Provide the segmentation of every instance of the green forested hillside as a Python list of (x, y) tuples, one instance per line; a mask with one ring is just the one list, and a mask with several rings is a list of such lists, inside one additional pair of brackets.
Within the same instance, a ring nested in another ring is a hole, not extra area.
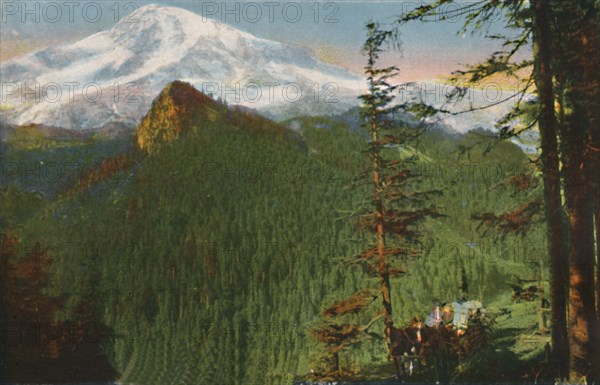
[[(297, 118), (291, 125), (302, 137), (260, 117), (219, 106), (221, 113), (209, 125), (201, 119), (190, 121), (178, 139), (163, 144), (151, 155), (137, 154), (132, 165), (113, 178), (42, 203), (24, 217), (16, 211), (13, 222), (3, 222), (3, 234), (15, 234), (22, 245), (45, 245), (53, 260), (49, 267), (50, 284), (43, 293), (49, 296), (65, 295), (64, 307), (55, 314), (58, 321), (95, 320), (110, 330), (110, 337), (102, 339), (102, 348), (124, 384), (290, 384), (318, 365), (319, 348), (309, 333), (324, 306), (364, 287), (365, 275), (341, 264), (339, 259), (360, 251), (369, 239), (359, 232), (350, 212), (365, 202), (366, 192), (351, 188), (351, 180), (369, 164), (364, 152), (365, 138), (337, 118)], [(425, 223), (422, 256), (408, 262), (409, 275), (392, 281), (392, 297), (397, 325), (417, 316), (423, 318), (436, 301), (453, 301), (459, 297), (462, 269), (466, 272), (470, 297), (489, 303), (509, 303), (511, 281), (536, 277), (530, 265), (543, 257), (543, 231), (535, 227), (525, 238), (509, 237), (501, 239), (484, 232), (470, 216), (483, 212), (503, 212), (515, 208), (537, 191), (519, 192), (506, 183), (515, 173), (532, 171), (525, 155), (514, 145), (497, 141), (477, 132), (458, 138), (436, 131), (425, 134), (419, 147), (391, 151), (420, 153), (423, 186), (442, 189), (444, 193), (433, 202), (446, 217)], [(362, 372), (386, 363), (385, 347), (377, 340), (342, 356), (342, 365)], [(6, 197), (24, 197), (5, 189)]]

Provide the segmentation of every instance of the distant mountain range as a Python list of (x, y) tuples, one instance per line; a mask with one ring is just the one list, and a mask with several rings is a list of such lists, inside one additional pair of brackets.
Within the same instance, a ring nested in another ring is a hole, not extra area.
[[(303, 115), (339, 115), (359, 105), (358, 96), (366, 90), (366, 84), (363, 78), (340, 67), (321, 62), (307, 49), (260, 38), (230, 26), (180, 8), (154, 5), (139, 8), (135, 24), (124, 18), (110, 30), (97, 33), (70, 45), (51, 47), (0, 63), (0, 77), (4, 83), (0, 90), (1, 106), (0, 126), (5, 127), (33, 125), (89, 132), (99, 132), (114, 137), (125, 131), (131, 132), (149, 111), (153, 101), (168, 84), (176, 80), (186, 82), (215, 99), (256, 111), (270, 119), (281, 120)], [(511, 101), (495, 104), (511, 96), (495, 87), (469, 90), (465, 99), (454, 105), (446, 103), (444, 96), (449, 87), (441, 82), (407, 82), (397, 101), (422, 102), (454, 111), (493, 104), (490, 108), (457, 115), (443, 115), (430, 120), (435, 125), (452, 133), (465, 133), (474, 129), (494, 130), (495, 122), (512, 108)], [(533, 131), (519, 144), (525, 152), (535, 152), (538, 141), (537, 133)]]

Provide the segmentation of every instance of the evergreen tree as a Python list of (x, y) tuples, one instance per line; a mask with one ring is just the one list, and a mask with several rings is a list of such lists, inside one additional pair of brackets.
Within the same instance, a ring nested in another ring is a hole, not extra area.
[[(399, 70), (396, 66), (378, 67), (380, 55), (388, 50), (384, 46), (398, 48), (398, 40), (394, 30), (382, 30), (378, 23), (370, 22), (366, 24), (367, 38), (363, 46), (363, 52), (367, 58), (365, 73), (367, 77), (368, 92), (360, 97), (362, 101), (361, 114), (369, 139), (367, 150), (371, 163), (370, 169), (361, 173), (354, 185), (357, 190), (370, 186), (371, 191), (368, 196), (372, 208), (365, 214), (358, 214), (360, 228), (376, 237), (374, 245), (346, 260), (347, 265), (359, 265), (367, 275), (378, 280), (378, 287), (369, 286), (341, 301), (335, 303), (323, 311), (326, 323), (312, 331), (318, 340), (327, 344), (334, 372), (340, 372), (340, 352), (350, 346), (363, 342), (372, 324), (382, 317), (384, 325), (384, 337), (388, 358), (394, 361), (397, 377), (400, 377), (400, 357), (398, 352), (394, 352), (392, 338), (394, 327), (390, 278), (405, 275), (405, 267), (398, 264), (398, 257), (413, 258), (419, 255), (417, 245), (420, 235), (416, 225), (427, 217), (437, 216), (437, 212), (432, 205), (426, 207), (426, 200), (439, 192), (435, 191), (419, 191), (408, 186), (420, 176), (408, 166), (416, 159), (416, 143), (422, 132), (422, 128), (409, 128), (398, 123), (395, 119), (395, 115), (403, 106), (394, 102), (397, 85), (391, 84)], [(340, 323), (339, 318), (358, 313), (369, 306), (377, 297), (381, 299), (382, 308), (367, 325), (361, 326), (355, 323)]]
[(560, 117), (561, 160), (564, 165), (564, 191), (569, 240), (569, 333), (570, 355), (570, 377), (574, 379), (586, 378), (591, 379), (600, 379), (600, 332), (596, 309), (596, 286), (594, 282), (595, 255), (594, 222), (594, 188), (597, 184), (598, 170), (593, 168), (595, 164), (592, 138), (598, 129), (596, 121), (599, 97), (598, 84), (598, 73), (600, 43), (598, 39), (599, 24), (595, 2), (573, 1), (551, 2), (555, 15), (555, 31), (559, 32), (562, 38), (558, 44), (555, 59), (563, 81), (560, 91), (562, 113)]
[(538, 123), (541, 141), (542, 165), (544, 185), (544, 196), (549, 258), (551, 262), (551, 291), (552, 305), (551, 309), (552, 335), (552, 360), (559, 378), (566, 378), (568, 374), (567, 365), (569, 354), (569, 347), (567, 337), (566, 306), (566, 277), (568, 268), (566, 262), (565, 248), (566, 239), (564, 225), (565, 220), (562, 208), (560, 178), (559, 172), (558, 123), (555, 113), (555, 105), (552, 66), (552, 45), (548, 31), (551, 30), (551, 16), (548, 3), (540, 0), (531, 1), (534, 50), (534, 78), (539, 97)]
[[(595, 347), (599, 345), (600, 332), (598, 322), (600, 303), (600, 284), (594, 282), (600, 274), (598, 266), (594, 277), (594, 263), (598, 250), (598, 203), (598, 175), (597, 171), (598, 153), (598, 108), (600, 76), (597, 69), (600, 65), (600, 25), (596, 1), (537, 1), (525, 2), (517, 0), (479, 2), (474, 7), (451, 0), (438, 0), (422, 6), (400, 18), (400, 22), (461, 15), (466, 15), (463, 31), (470, 27), (477, 31), (490, 23), (491, 18), (500, 13), (504, 14), (505, 26), (521, 31), (514, 37), (493, 34), (492, 38), (503, 40), (504, 49), (494, 53), (484, 62), (456, 72), (455, 80), (464, 75), (471, 81), (481, 81), (497, 74), (513, 76), (533, 64), (532, 76), (526, 77), (524, 89), (516, 93), (523, 95), (530, 90), (538, 95), (536, 117), (531, 123), (517, 130), (509, 123), (529, 113), (519, 105), (502, 120), (501, 134), (509, 138), (537, 125), (540, 130), (542, 152), (541, 157), (545, 188), (545, 204), (548, 235), (548, 252), (551, 261), (552, 321), (553, 360), (558, 376), (565, 376), (568, 352), (565, 346), (567, 327), (565, 320), (568, 286), (570, 367), (569, 376), (575, 379), (599, 377), (592, 369), (600, 367), (600, 352)], [(518, 62), (514, 59), (532, 41), (534, 47), (532, 59)], [(562, 226), (561, 192), (566, 202), (566, 230)], [(431, 114), (441, 111), (421, 106), (417, 110)], [(457, 7), (447, 14), (443, 7), (449, 3), (455, 3)], [(559, 158), (563, 166), (562, 177), (564, 188), (560, 189)], [(464, 91), (458, 87), (455, 94), (464, 95)]]

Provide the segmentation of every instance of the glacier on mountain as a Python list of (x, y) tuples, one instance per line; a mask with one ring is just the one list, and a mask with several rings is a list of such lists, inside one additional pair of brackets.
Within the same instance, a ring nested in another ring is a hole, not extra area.
[(6, 120), (13, 124), (43, 123), (73, 129), (98, 128), (111, 121), (135, 123), (147, 112), (152, 101), (167, 83), (174, 80), (188, 81), (200, 90), (211, 90), (215, 98), (250, 107), (273, 117), (282, 117), (289, 111), (311, 114), (340, 112), (357, 103), (357, 97), (365, 83), (360, 76), (351, 73), (340, 67), (319, 62), (307, 49), (260, 38), (225, 24), (176, 7), (149, 5), (139, 9), (134, 22), (129, 19), (122, 19), (110, 30), (100, 32), (69, 45), (48, 48), (7, 61), (0, 66), (2, 107)]

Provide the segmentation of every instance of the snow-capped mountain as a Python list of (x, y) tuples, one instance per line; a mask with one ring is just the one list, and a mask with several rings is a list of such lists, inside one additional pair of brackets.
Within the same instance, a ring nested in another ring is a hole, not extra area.
[[(482, 129), (497, 132), (497, 123), (511, 111), (517, 102), (524, 103), (532, 101), (534, 97), (532, 94), (520, 95), (514, 90), (506, 90), (501, 88), (499, 84), (492, 82), (475, 87), (465, 87), (463, 96), (459, 97), (451, 93), (457, 89), (446, 83), (437, 81), (407, 82), (400, 87), (397, 99), (398, 103), (423, 103), (448, 112), (444, 113), (438, 113), (426, 120), (431, 123), (447, 131), (462, 134), (477, 129)], [(536, 153), (539, 142), (539, 133), (535, 130), (530, 130), (511, 140), (525, 152), (530, 154)]]
[[(137, 10), (135, 20), (124, 18), (110, 30), (97, 33), (70, 45), (51, 47), (0, 63), (0, 99), (1, 121), (11, 125), (40, 124), (77, 130), (84, 130), (119, 124), (136, 125), (148, 111), (153, 101), (167, 84), (175, 80), (185, 81), (217, 99), (251, 108), (271, 118), (284, 118), (300, 115), (339, 114), (359, 104), (357, 97), (367, 89), (364, 78), (338, 67), (321, 62), (307, 49), (260, 38), (222, 23), (180, 8), (154, 5), (148, 5)], [(396, 101), (422, 102), (455, 111), (492, 104), (505, 97), (494, 89), (471, 89), (465, 99), (454, 105), (443, 100), (448, 88), (443, 82), (427, 81), (406, 84)], [(489, 108), (458, 115), (444, 114), (435, 117), (436, 122), (449, 131), (463, 133), (478, 128), (494, 130), (495, 122), (513, 107), (509, 100)], [(524, 149), (530, 152), (536, 150), (534, 145)]]
[(2, 109), (5, 120), (12, 124), (42, 123), (48, 125), (74, 129), (87, 129), (100, 127), (110, 122), (137, 123), (148, 110), (152, 101), (169, 81), (180, 80), (191, 83), (198, 89), (233, 104), (238, 104), (253, 108), (271, 117), (284, 117), (287, 112), (315, 114), (341, 111), (357, 104), (356, 97), (364, 87), (364, 79), (341, 68), (320, 62), (306, 49), (260, 38), (227, 25), (179, 8), (153, 5), (139, 8), (135, 22), (123, 19), (110, 30), (97, 33), (70, 45), (52, 47), (4, 62), (0, 67), (0, 75), (4, 84), (2, 88)]

